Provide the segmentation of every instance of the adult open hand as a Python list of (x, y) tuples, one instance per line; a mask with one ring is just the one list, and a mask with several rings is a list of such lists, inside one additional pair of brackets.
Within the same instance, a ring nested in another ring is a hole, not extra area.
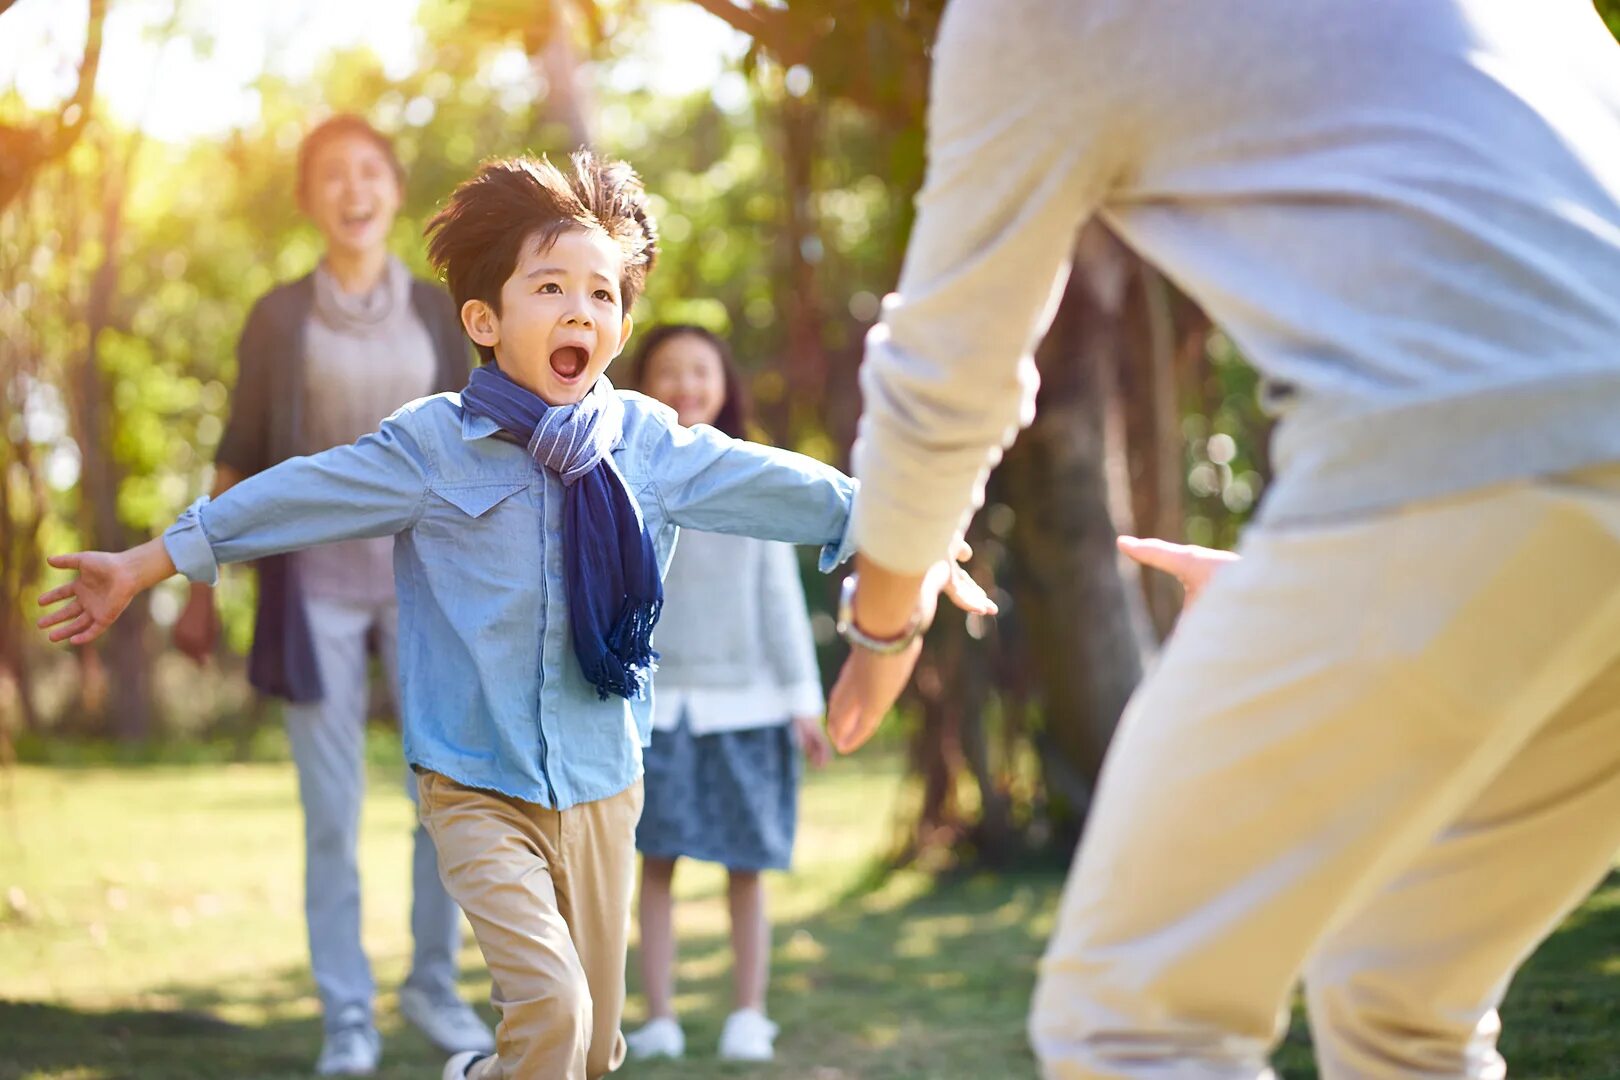
[(1184, 606), (1192, 604), (1220, 567), (1238, 561), (1240, 557), (1233, 552), (1192, 545), (1181, 545), (1155, 539), (1144, 539), (1131, 536), (1120, 536), (1117, 544), (1121, 551), (1140, 564), (1172, 575), (1182, 584), (1185, 593)]

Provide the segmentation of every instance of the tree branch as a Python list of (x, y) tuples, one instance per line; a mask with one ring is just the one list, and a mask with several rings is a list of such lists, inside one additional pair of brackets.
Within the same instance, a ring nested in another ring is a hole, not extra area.
[[(0, 124), (0, 211), (8, 206), (26, 187), (32, 176), (43, 166), (66, 153), (79, 136), (89, 116), (100, 59), (107, 0), (88, 0), (87, 36), (76, 90), (71, 100), (65, 103), (53, 122), (24, 125)], [(0, 0), (1, 13), (16, 0)]]
[(728, 0), (692, 0), (695, 4), (748, 36), (785, 66), (801, 63), (806, 59), (806, 50), (795, 40), (784, 14), (771, 9), (763, 9), (752, 5), (740, 6)]
[(89, 10), (85, 48), (80, 66), (77, 89), (72, 99), (65, 104), (58, 117), (56, 131), (52, 137), (47, 157), (54, 158), (64, 154), (75, 142), (87, 122), (93, 101), (102, 49), (103, 32), (108, 0), (89, 0)]

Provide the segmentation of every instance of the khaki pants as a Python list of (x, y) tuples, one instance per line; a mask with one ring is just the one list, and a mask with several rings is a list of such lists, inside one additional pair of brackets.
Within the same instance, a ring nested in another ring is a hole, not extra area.
[(642, 782), (613, 797), (557, 811), (460, 784), (430, 771), (419, 776), (422, 818), (433, 839), (447, 890), (467, 914), (493, 980), (492, 1001), (501, 1015), (496, 1034), (498, 1054), (474, 1067), (471, 1080), (582, 1080), (603, 1076), (621, 1065), (626, 1051), (620, 1025), (625, 996), (625, 969), (635, 864), (634, 831), (642, 806)]
[(1496, 1009), (1517, 966), (1606, 873), (1620, 844), (1620, 469), (1608, 467), (1427, 504), (1343, 525), (1251, 532), (1241, 562), (1225, 569), (1187, 615), (1126, 713), (1108, 760), (1038, 984), (1030, 1032), (1047, 1078), (1135, 1077), (1205, 1080), (1265, 1077), (1295, 980), (1304, 973), (1320, 1069), (1326, 1080), (1503, 1077)]

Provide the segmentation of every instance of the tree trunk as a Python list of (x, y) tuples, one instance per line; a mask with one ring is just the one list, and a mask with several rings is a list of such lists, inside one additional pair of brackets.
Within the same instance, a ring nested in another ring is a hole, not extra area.
[[(29, 657), (30, 645), (39, 634), (22, 612), (36, 593), (43, 567), (39, 536), (50, 504), (40, 460), (25, 422), (9, 422), (0, 427), (0, 599), (0, 679), (9, 679), (17, 716), (9, 719), (0, 707), (0, 757), (9, 753), (10, 733), (18, 727), (30, 733), (39, 729), (40, 720), (33, 692)], [(26, 306), (0, 309), (0, 416), (20, 417), (37, 386), (40, 345), (32, 325), (39, 299)], [(20, 251), (28, 251), (36, 240), (30, 216), (20, 212), (9, 222), (17, 231), (0, 234), (0, 242)], [(12, 265), (0, 272), (0, 294), (12, 295), (29, 272), (23, 265)]]
[(1076, 833), (1088, 806), (1105, 752), (1124, 705), (1140, 678), (1151, 635), (1139, 585), (1123, 576), (1115, 548), (1116, 528), (1110, 505), (1110, 472), (1121, 475), (1118, 426), (1109, 419), (1117, 354), (1126, 347), (1125, 300), (1134, 258), (1098, 225), (1083, 232), (1073, 271), (1055, 321), (1036, 355), (1043, 379), (1035, 421), (1004, 459), (998, 490), (1015, 516), (1009, 543), (1017, 564), (1013, 588), (1024, 633), (1031, 646), (1044, 709), (1044, 731), (1038, 738), (1048, 796), (1055, 802), (1055, 823)]
[[(1133, 529), (1141, 535), (1177, 542), (1183, 540), (1185, 515), (1184, 440), (1181, 425), (1183, 392), (1210, 328), (1209, 319), (1191, 302), (1179, 299), (1173, 287), (1147, 263), (1136, 260), (1126, 297), (1125, 318), (1127, 330), (1125, 345), (1117, 354), (1117, 378), (1127, 448)], [(1158, 640), (1167, 636), (1179, 613), (1182, 599), (1179, 586), (1165, 574), (1140, 575)]]
[[(113, 446), (114, 423), (110, 413), (111, 393), (102, 371), (101, 342), (109, 326), (116, 293), (124, 195), (137, 144), (132, 144), (121, 168), (111, 167), (102, 206), (102, 258), (92, 278), (86, 305), (86, 344), (78, 377), (78, 441), (81, 457), (81, 517), (90, 548), (115, 551), (128, 547), (132, 539), (118, 516), (118, 495), (124, 475)], [(153, 723), (149, 602), (145, 593), (136, 598), (106, 635), (103, 647), (110, 689), (100, 727), (126, 741), (149, 736)]]
[(822, 251), (813, 206), (813, 169), (820, 122), (811, 103), (789, 94), (783, 96), (778, 113), (783, 158), (785, 218), (780, 235), (782, 289), (780, 296), (786, 332), (786, 399), (789, 407), (788, 430), (794, 434), (821, 425), (829, 368), (822, 335), (822, 307), (817, 271)]
[[(41, 727), (34, 697), (28, 654), (30, 638), (38, 633), (19, 610), (18, 603), (28, 603), (40, 574), (39, 536), (47, 499), (44, 482), (24, 432), (9, 441), (10, 454), (0, 458), (0, 552), (5, 556), (0, 568), (0, 596), (6, 598), (0, 602), (0, 704), (8, 697), (15, 702), (16, 718), (8, 716), (8, 710), (0, 706), (0, 760), (9, 755), (11, 732), (16, 728), (33, 733)], [(2, 692), (5, 681), (9, 681), (11, 694)]]
[(541, 4), (541, 17), (530, 24), (525, 43), (532, 67), (544, 92), (544, 102), (541, 113), (544, 123), (557, 125), (565, 131), (568, 142), (567, 151), (594, 145), (594, 128), (595, 104), (580, 71), (581, 65), (576, 44), (574, 17), (566, 0), (547, 0)]

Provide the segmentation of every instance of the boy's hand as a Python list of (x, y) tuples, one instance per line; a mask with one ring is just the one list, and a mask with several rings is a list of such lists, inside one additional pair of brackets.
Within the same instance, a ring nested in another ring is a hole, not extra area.
[[(961, 566), (945, 561), (936, 564), (921, 578), (890, 572), (863, 559), (860, 563), (855, 603), (856, 618), (861, 630), (879, 637), (898, 636), (919, 612), (925, 623), (932, 620), (941, 591), (964, 611), (985, 616), (997, 614), (996, 604)], [(921, 637), (903, 652), (886, 657), (858, 647), (851, 650), (830, 695), (827, 728), (833, 744), (842, 753), (852, 752), (872, 736), (910, 678), (922, 645)], [(968, 561), (973, 553), (965, 541), (958, 540), (951, 551), (957, 563)]]
[(822, 717), (814, 715), (799, 715), (792, 718), (794, 738), (811, 766), (817, 768), (825, 767), (831, 756), (831, 746), (823, 729)]
[(1171, 574), (1182, 584), (1185, 593), (1183, 607), (1190, 606), (1219, 568), (1239, 560), (1239, 556), (1233, 552), (1190, 545), (1175, 544), (1159, 540), (1122, 536), (1118, 538), (1118, 549), (1142, 565)]
[(136, 594), (175, 572), (175, 568), (159, 539), (121, 553), (85, 552), (50, 557), (48, 561), (53, 568), (77, 570), (77, 578), (40, 596), (40, 606), (62, 605), (38, 619), (38, 628), (50, 630), (49, 641), (84, 645), (96, 640), (121, 615)]

